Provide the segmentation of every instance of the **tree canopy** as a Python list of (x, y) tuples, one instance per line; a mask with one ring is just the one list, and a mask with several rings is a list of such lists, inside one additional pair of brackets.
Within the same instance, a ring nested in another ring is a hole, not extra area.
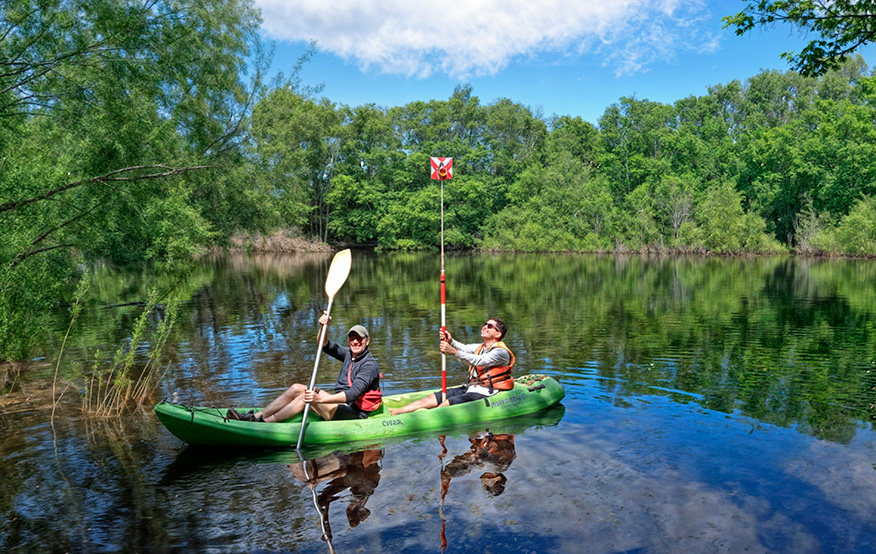
[[(259, 14), (250, 0), (157, 0), (146, 4), (129, 0), (9, 0), (0, 9), (0, 233), (0, 359), (18, 359), (45, 336), (45, 317), (70, 296), (82, 269), (105, 263), (129, 266), (150, 264), (166, 277), (183, 273), (187, 260), (209, 248), (228, 244), (235, 235), (281, 231), (331, 243), (368, 243), (383, 249), (426, 249), (439, 247), (441, 184), (429, 177), (429, 156), (453, 156), (455, 177), (444, 183), (445, 245), (450, 249), (568, 252), (683, 252), (729, 254), (785, 252), (876, 255), (871, 217), (876, 186), (876, 80), (860, 57), (837, 62), (816, 76), (770, 71), (708, 88), (704, 94), (663, 103), (628, 95), (609, 106), (595, 124), (570, 115), (548, 116), (506, 97), (483, 102), (468, 84), (459, 84), (447, 99), (418, 100), (401, 106), (346, 106), (319, 96), (319, 88), (301, 86), (297, 66), (268, 85), (264, 78), (271, 52), (258, 40)], [(739, 25), (758, 24), (753, 11), (759, 4), (750, 5)]]
[(862, 46), (873, 42), (876, 37), (876, 0), (747, 0), (745, 9), (735, 15), (724, 17), (725, 27), (735, 28), (737, 35), (742, 35), (758, 27), (778, 23), (788, 23), (806, 33), (812, 32), (818, 37), (807, 44), (799, 53), (791, 52), (783, 53), (782, 57), (790, 61), (796, 70), (807, 76), (821, 75), (831, 69), (836, 69)]

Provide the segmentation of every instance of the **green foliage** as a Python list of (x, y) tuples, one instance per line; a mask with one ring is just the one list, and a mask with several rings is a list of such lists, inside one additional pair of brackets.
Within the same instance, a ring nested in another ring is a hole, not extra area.
[(648, 185), (641, 185), (625, 198), (629, 209), (624, 211), (623, 236), (624, 243), (630, 248), (640, 250), (659, 243), (661, 235), (656, 218), (657, 214), (654, 197), (650, 193)]
[(343, 137), (340, 125), (342, 114), (334, 104), (325, 100), (317, 101), (305, 98), (289, 87), (272, 90), (254, 109), (252, 133), (255, 140), (259, 167), (265, 172), (265, 183), (273, 183), (273, 195), (278, 198), (283, 225), (292, 226), (307, 222), (314, 236), (325, 239), (328, 225), (328, 199), (335, 170), (342, 148)]
[(869, 197), (857, 201), (849, 213), (841, 219), (834, 233), (837, 249), (846, 254), (856, 256), (876, 256), (876, 197)]
[[(230, 185), (223, 177), (242, 162), (240, 147), (247, 138), (247, 122), (254, 97), (261, 91), (261, 69), (265, 63), (258, 44), (259, 17), (249, 0), (132, 3), (125, 0), (44, 2), (12, 0), (0, 7), (0, 144), (0, 256), (3, 298), (0, 302), (0, 324), (6, 332), (0, 342), (0, 360), (24, 356), (33, 342), (46, 340), (43, 322), (78, 272), (78, 264), (106, 260), (121, 264), (156, 262), (166, 268), (183, 262), (221, 237), (212, 228), (217, 222), (240, 221), (252, 225), (261, 218), (253, 214), (234, 217), (240, 206), (251, 210), (253, 194), (223, 195)], [(242, 79), (251, 61), (255, 70), (248, 85)], [(233, 231), (230, 225), (219, 228), (228, 235)]]
[(750, 213), (745, 213), (742, 207), (742, 195), (728, 183), (713, 186), (706, 190), (698, 201), (696, 210), (697, 234), (701, 247), (718, 254), (733, 254), (745, 252), (780, 252), (782, 248), (775, 239), (771, 238), (765, 231), (766, 224), (758, 215)]
[(428, 188), (409, 198), (399, 194), (387, 196), (386, 213), (378, 224), (379, 247), (389, 249), (409, 250), (435, 247), (440, 245), (440, 192), (438, 186), (431, 184)]
[[(143, 216), (155, 230), (152, 234), (151, 241), (146, 250), (146, 255), (150, 258), (159, 260), (159, 263), (175, 264), (188, 261), (201, 251), (204, 244), (208, 244), (213, 234), (209, 224), (193, 206), (188, 197), (192, 194), (182, 182), (171, 188), (167, 197), (158, 202), (151, 202), (143, 212)], [(186, 233), (179, 233), (180, 226), (186, 229)], [(159, 266), (163, 270), (167, 269)]]
[[(707, 94), (667, 104), (626, 96), (607, 108), (597, 125), (563, 114), (546, 120), (539, 112), (505, 97), (483, 105), (470, 85), (458, 85), (447, 100), (417, 101), (394, 107), (339, 105), (315, 95), (320, 89), (302, 86), (297, 72), (313, 50), (302, 56), (292, 75), (265, 86), (263, 73), (269, 61), (258, 38), (259, 15), (250, 0), (131, 3), (125, 0), (47, 2), (13, 0), (0, 7), (0, 225), (4, 240), (0, 246), (0, 359), (21, 358), (34, 343), (47, 340), (41, 322), (66, 293), (81, 264), (153, 265), (176, 276), (186, 270), (186, 261), (210, 246), (226, 244), (234, 233), (270, 233), (291, 228), (324, 242), (376, 243), (382, 249), (433, 249), (441, 246), (441, 211), (444, 207), (443, 244), (446, 248), (530, 251), (705, 251), (728, 254), (781, 251), (794, 244), (800, 252), (840, 252), (858, 255), (872, 251), (860, 199), (876, 197), (876, 82), (861, 59), (848, 60), (818, 77), (772, 71), (708, 88)], [(806, 2), (753, 2), (731, 23), (746, 31), (760, 24), (755, 14), (791, 10), (796, 18), (812, 5)], [(453, 156), (455, 177), (441, 186), (429, 178), (430, 156)], [(836, 16), (852, 15), (865, 4), (840, 3)]]
[(591, 166), (583, 161), (567, 154), (555, 156), (546, 166), (533, 166), (524, 171), (508, 193), (511, 205), (489, 220), (485, 228), (484, 247), (490, 249), (507, 249), (521, 251), (602, 251), (609, 248), (614, 216), (614, 212), (610, 190), (603, 179), (592, 177)]
[(7, 262), (0, 270), (0, 360), (20, 360), (29, 357), (36, 346), (48, 344), (52, 339), (46, 324), (46, 319), (56, 308), (59, 299), (66, 290), (65, 278), (69, 273), (68, 268), (70, 264), (69, 254), (55, 251), (39, 257), (30, 263), (18, 266), (14, 266)]
[[(767, 70), (744, 81), (710, 87), (707, 96), (685, 98), (671, 105), (626, 96), (605, 110), (597, 128), (579, 118), (558, 115), (545, 123), (530, 110), (505, 98), (482, 106), (469, 86), (458, 87), (450, 98), (385, 109), (370, 105), (348, 108), (298, 97), (298, 104), (279, 107), (263, 120), (270, 125), (291, 116), (297, 117), (260, 136), (259, 155), (266, 161), (276, 152), (298, 161), (270, 179), (279, 182), (299, 174), (314, 177), (295, 190), (301, 211), (312, 223), (325, 219), (326, 240), (375, 241), (384, 249), (437, 248), (440, 235), (440, 203), (429, 177), (429, 156), (453, 156), (455, 178), (445, 184), (445, 245), (451, 248), (585, 251), (670, 249), (727, 253), (784, 251), (795, 242), (801, 215), (810, 203), (825, 227), (840, 219), (861, 194), (876, 195), (874, 112), (876, 89), (858, 58), (819, 78)], [(306, 118), (298, 105), (338, 112), (327, 118)], [(317, 138), (337, 142), (329, 157)], [(313, 122), (289, 134), (282, 127), (300, 126), (302, 121)], [(302, 151), (323, 152), (308, 162)]]
[[(160, 377), (158, 370), (162, 360), (166, 343), (176, 320), (179, 308), (178, 291), (170, 291), (167, 303), (159, 308), (157, 301), (159, 292), (155, 288), (149, 295), (145, 308), (136, 319), (129, 340), (118, 347), (111, 364), (105, 366), (100, 352), (96, 353), (95, 363), (91, 373), (87, 378), (83, 393), (83, 411), (92, 415), (106, 417), (117, 417), (127, 409), (139, 409), (153, 392)], [(139, 349), (143, 345), (148, 347), (145, 364), (140, 365)], [(155, 316), (161, 318), (157, 326), (150, 323)]]
[(736, 35), (742, 35), (758, 27), (780, 23), (788, 23), (799, 28), (806, 33), (810, 32), (816, 35), (799, 53), (789, 52), (783, 53), (782, 57), (791, 61), (803, 75), (819, 75), (836, 68), (859, 47), (874, 41), (876, 34), (873, 23), (876, 4), (873, 0), (834, 0), (828, 3), (821, 0), (746, 0), (746, 8), (733, 16), (724, 17), (725, 27), (735, 28)]
[(488, 232), (484, 242), (483, 247), (488, 250), (495, 250), (529, 252), (552, 252), (579, 251), (581, 242), (561, 224), (551, 218), (550, 213), (538, 206), (533, 206), (528, 209), (505, 210), (490, 218), (488, 225)]

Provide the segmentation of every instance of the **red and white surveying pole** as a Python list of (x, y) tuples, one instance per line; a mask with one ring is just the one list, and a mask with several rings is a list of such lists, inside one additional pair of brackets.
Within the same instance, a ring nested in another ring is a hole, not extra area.
[[(452, 178), (452, 168), (453, 158), (430, 157), (432, 171), (430, 177), (441, 181), (441, 260), (440, 286), (441, 308), (441, 333), (443, 341), (446, 334), (446, 288), (445, 267), (444, 244), (444, 201), (443, 182)], [(446, 356), (442, 351), (442, 396), (446, 398)]]

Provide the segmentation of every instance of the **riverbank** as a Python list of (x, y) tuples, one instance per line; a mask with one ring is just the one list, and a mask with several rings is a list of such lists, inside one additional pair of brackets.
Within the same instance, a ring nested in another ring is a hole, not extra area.
[(270, 253), (330, 252), (334, 249), (324, 242), (297, 236), (292, 230), (284, 229), (265, 236), (260, 233), (248, 234), (237, 234), (231, 237), (227, 250), (234, 252)]
[[(713, 256), (730, 258), (739, 257), (782, 256), (790, 255), (803, 258), (860, 259), (875, 259), (876, 253), (862, 253), (857, 255), (835, 251), (816, 250), (812, 248), (753, 251), (744, 251), (718, 252), (702, 247), (667, 247), (659, 245), (650, 245), (636, 249), (621, 244), (612, 249), (593, 251), (534, 251), (514, 249), (476, 248), (469, 250), (473, 252), (488, 253), (595, 254), (642, 256), (651, 257), (700, 256), (709, 257)], [(333, 246), (320, 241), (295, 235), (292, 230), (281, 230), (268, 235), (256, 234), (239, 234), (232, 237), (229, 245), (225, 248), (214, 247), (211, 251), (218, 252), (224, 251), (233, 252), (274, 254), (287, 253), (309, 253), (330, 252), (347, 247), (371, 249), (380, 249), (375, 241), (354, 244), (346, 243)]]

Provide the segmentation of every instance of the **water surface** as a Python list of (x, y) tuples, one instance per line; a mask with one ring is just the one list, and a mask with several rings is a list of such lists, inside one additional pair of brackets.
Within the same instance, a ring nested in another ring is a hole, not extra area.
[[(67, 389), (51, 422), (51, 384), (58, 345), (47, 345), (44, 358), (6, 371), (6, 394), (0, 398), (0, 551), (19, 552), (330, 552), (326, 531), (336, 552), (872, 552), (876, 547), (876, 441), (872, 425), (876, 393), (876, 263), (768, 258), (737, 259), (530, 255), (447, 255), (447, 325), (457, 339), (476, 341), (479, 327), (489, 317), (501, 317), (510, 327), (506, 341), (518, 357), (516, 371), (555, 375), (568, 391), (562, 406), (534, 417), (372, 445), (308, 453), (319, 480), (308, 483), (295, 450), (249, 452), (187, 448), (163, 429), (149, 409), (116, 421), (83, 418), (76, 387)], [(314, 364), (317, 316), (325, 307), (324, 282), (330, 255), (274, 257), (223, 256), (205, 260), (193, 277), (169, 351), (172, 356), (156, 397), (209, 405), (262, 405), (293, 382), (307, 382)], [(338, 339), (354, 323), (367, 325), (388, 393), (440, 386), (438, 256), (354, 251), (352, 273), (334, 300), (332, 336)], [(101, 307), (146, 299), (139, 275), (97, 274), (89, 308), (74, 330), (60, 373), (74, 379), (77, 365), (90, 365), (96, 345), (110, 351), (122, 341), (138, 307)], [(333, 383), (339, 367), (324, 358), (316, 381), (325, 386)], [(449, 358), (450, 381), (463, 379), (463, 367)]]

